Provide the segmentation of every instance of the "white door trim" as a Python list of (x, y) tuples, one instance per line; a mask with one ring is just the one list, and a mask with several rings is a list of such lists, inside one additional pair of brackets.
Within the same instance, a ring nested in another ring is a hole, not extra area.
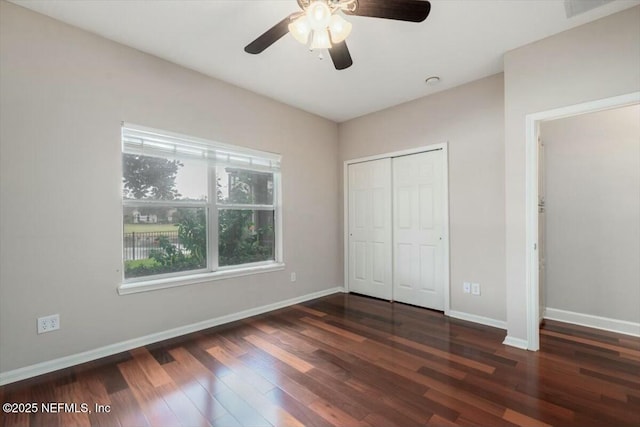
[(623, 95), (607, 98), (530, 114), (526, 115), (526, 173), (525, 177), (526, 217), (526, 292), (525, 296), (527, 331), (527, 349), (533, 351), (539, 350), (539, 312), (538, 241), (538, 157), (537, 142), (539, 135), (539, 128), (541, 122), (568, 117), (640, 103), (640, 91)]
[(343, 168), (343, 239), (344, 285), (346, 292), (349, 292), (348, 283), (349, 273), (348, 268), (349, 242), (348, 218), (349, 212), (348, 169), (348, 165), (362, 162), (402, 156), (437, 150), (442, 150), (443, 153), (442, 164), (444, 193), (443, 213), (444, 223), (444, 234), (443, 238), (444, 250), (444, 310), (445, 315), (449, 315), (450, 309), (450, 295), (449, 230), (449, 211), (448, 142), (441, 143), (404, 150), (386, 153), (354, 159), (344, 161)]

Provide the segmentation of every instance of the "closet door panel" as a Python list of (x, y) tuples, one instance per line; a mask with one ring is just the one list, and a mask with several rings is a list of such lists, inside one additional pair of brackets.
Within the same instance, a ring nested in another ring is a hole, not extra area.
[(444, 310), (444, 209), (444, 185), (442, 169), (443, 154), (441, 150), (394, 158), (392, 163), (393, 175), (393, 299), (397, 301), (439, 310)]
[(391, 159), (382, 159), (349, 165), (348, 170), (348, 189), (349, 193), (348, 222), (349, 244), (348, 269), (348, 287), (350, 291), (388, 300), (392, 300), (391, 211)]

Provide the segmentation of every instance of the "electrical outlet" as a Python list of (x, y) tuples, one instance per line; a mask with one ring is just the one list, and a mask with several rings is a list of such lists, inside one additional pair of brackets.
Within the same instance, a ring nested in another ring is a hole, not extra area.
[(471, 291), (472, 295), (477, 296), (481, 295), (481, 291), (480, 284), (478, 283), (472, 283), (471, 286)]
[(291, 282), (295, 282), (297, 280), (296, 273), (294, 272), (292, 272), (290, 278)]
[(468, 294), (471, 293), (471, 283), (469, 282), (464, 282), (463, 285), (463, 289), (464, 293)]
[(54, 314), (48, 316), (37, 318), (37, 330), (38, 334), (49, 332), (60, 329), (60, 318), (59, 314)]

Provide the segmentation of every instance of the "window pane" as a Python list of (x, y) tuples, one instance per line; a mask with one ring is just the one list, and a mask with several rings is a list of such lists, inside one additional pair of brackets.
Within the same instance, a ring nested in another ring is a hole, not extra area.
[(141, 277), (207, 268), (207, 255), (206, 208), (153, 207), (124, 207), (123, 214), (124, 233), (123, 238), (124, 245), (123, 250), (124, 258), (125, 278)]
[(274, 260), (275, 241), (274, 236), (274, 211), (252, 210), (220, 209), (219, 214), (219, 266), (236, 265), (269, 260)]
[(203, 162), (184, 160), (172, 160), (164, 158), (123, 153), (123, 198), (132, 200), (167, 200), (202, 201), (207, 200), (207, 164)]
[(217, 199), (221, 203), (256, 204), (273, 205), (273, 173), (252, 171), (230, 167), (218, 167), (216, 172), (217, 176)]

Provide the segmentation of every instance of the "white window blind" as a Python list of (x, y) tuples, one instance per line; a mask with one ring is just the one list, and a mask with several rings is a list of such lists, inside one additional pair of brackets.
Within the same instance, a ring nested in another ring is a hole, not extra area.
[(275, 172), (280, 170), (280, 164), (281, 156), (277, 154), (224, 144), (217, 142), (185, 136), (134, 125), (123, 123), (122, 130), (123, 152), (131, 154), (189, 160), (202, 160), (214, 165), (230, 166), (255, 170), (271, 171)]

